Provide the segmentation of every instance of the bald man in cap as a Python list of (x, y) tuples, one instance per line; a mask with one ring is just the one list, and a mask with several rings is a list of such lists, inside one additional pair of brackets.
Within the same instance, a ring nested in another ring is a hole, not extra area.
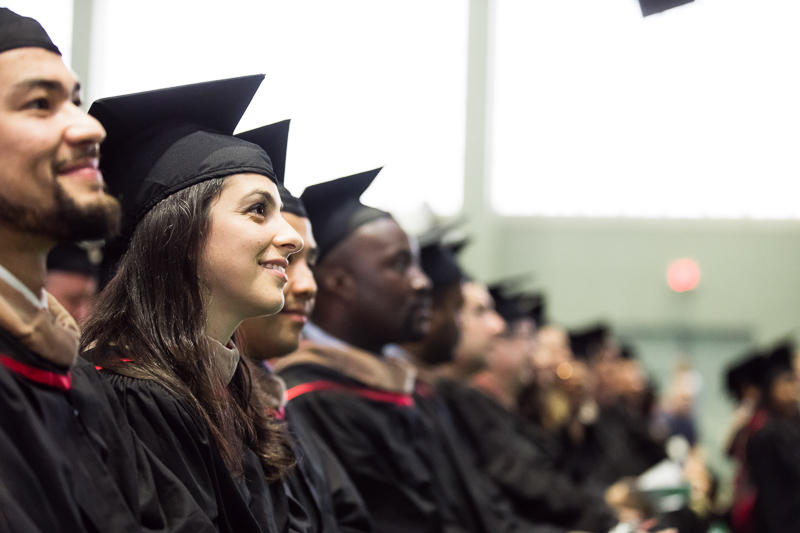
[(498, 532), (507, 530), (497, 526), (483, 495), (477, 495), (460, 472), (460, 463), (414, 401), (415, 369), (409, 361), (382, 354), (384, 346), (423, 339), (430, 326), (430, 281), (420, 268), (417, 248), (389, 213), (361, 204), (359, 199), (381, 169), (375, 170), (308, 187), (301, 197), (315, 231), (319, 252), (315, 274), (318, 290), (316, 306), (299, 351), (278, 361), (276, 367), (288, 386), (287, 415), (302, 419), (312, 432), (329, 445), (361, 493), (377, 531), (392, 533)]

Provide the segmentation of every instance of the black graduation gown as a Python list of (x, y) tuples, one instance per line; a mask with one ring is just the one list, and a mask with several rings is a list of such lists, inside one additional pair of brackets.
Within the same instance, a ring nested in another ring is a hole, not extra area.
[[(513, 503), (516, 512), (531, 522), (545, 523), (582, 531), (605, 532), (615, 526), (617, 521), (612, 510), (606, 506), (602, 498), (589, 493), (577, 486), (563, 473), (556, 468), (557, 448), (553, 442), (541, 442), (545, 437), (534, 428), (525, 428), (528, 422), (509, 412), (482, 392), (452, 380), (442, 379), (436, 383), (436, 389), (445, 401), (452, 414), (456, 429), (465, 447), (468, 447), (477, 466), (499, 486)], [(530, 439), (536, 435), (539, 443)]]
[(302, 418), (293, 416), (287, 412), (284, 417), (293, 438), (293, 443), (297, 464), (287, 481), (289, 493), (298, 500), (305, 512), (305, 516), (299, 517), (290, 509), (293, 526), (296, 530), (311, 533), (368, 533), (374, 530), (364, 503), (349, 477), (328, 447), (303, 425)]
[(118, 396), (130, 425), (143, 443), (190, 492), (194, 500), (217, 530), (222, 533), (282, 533), (288, 530), (288, 505), (283, 486), (279, 483), (268, 484), (257, 456), (249, 449), (244, 449), (244, 477), (239, 480), (234, 479), (202, 421), (186, 404), (153, 380), (137, 379), (104, 371), (106, 377)]
[(800, 531), (800, 417), (791, 417), (770, 415), (762, 427), (749, 437), (747, 445), (747, 462), (752, 480), (757, 492), (754, 517), (754, 531), (761, 533), (783, 533)]
[[(372, 388), (331, 368), (316, 364), (294, 364), (279, 371), (289, 390), (288, 413), (295, 419), (301, 419), (308, 429), (329, 446), (340, 462), (362, 496), (373, 521), (374, 530), (383, 533), (451, 533), (483, 530), (480, 525), (460, 523), (435, 473), (431, 452), (437, 445), (429, 434), (411, 396)], [(307, 385), (313, 386), (306, 393), (293, 395)], [(316, 389), (313, 384), (334, 385)]]
[(565, 467), (572, 475), (575, 480), (590, 487), (604, 489), (624, 477), (637, 476), (667, 457), (663, 446), (650, 436), (645, 423), (630, 415), (622, 406), (612, 405), (601, 409), (597, 420), (585, 427), (585, 437), (583, 442), (578, 444), (571, 442), (565, 430), (561, 436), (565, 452)]
[[(0, 524), (9, 531), (76, 532), (205, 531), (190, 498), (158, 462), (152, 462), (125, 421), (116, 398), (91, 364), (79, 359), (72, 369), (56, 366), (20, 344), (8, 331), (0, 330), (0, 428)], [(175, 508), (162, 506), (162, 500)]]
[(445, 487), (457, 492), (449, 497), (456, 502), (465, 502), (468, 507), (459, 509), (466, 519), (482, 524), (484, 530), (493, 532), (562, 533), (566, 531), (561, 527), (530, 520), (515, 513), (512, 503), (492, 479), (479, 469), (475, 454), (469, 443), (463, 439), (444, 399), (426, 382), (418, 381), (415, 396), (417, 404), (427, 422), (430, 431), (442, 443), (444, 455), (435, 460), (440, 477), (445, 479)]

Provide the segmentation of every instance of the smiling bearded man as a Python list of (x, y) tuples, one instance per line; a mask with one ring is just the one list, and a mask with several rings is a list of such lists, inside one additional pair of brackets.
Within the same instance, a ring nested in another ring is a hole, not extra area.
[(411, 342), (422, 339), (430, 328), (430, 281), (420, 268), (418, 248), (388, 212), (360, 204), (359, 198), (377, 176), (379, 169), (308, 187), (302, 196), (320, 250), (315, 275), (318, 291), (316, 306), (298, 351), (277, 361), (276, 367), (288, 385), (286, 415), (301, 420), (315, 437), (328, 444), (363, 497), (376, 531), (388, 533), (422, 533), (465, 532), (500, 533), (506, 530), (495, 526), (485, 494), (478, 498), (461, 471), (462, 464), (414, 402), (415, 370), (411, 362), (381, 353), (386, 344)]
[[(60, 57), (60, 53), (38, 22), (0, 7), (0, 227), (0, 450), (0, 531), (71, 533), (95, 531), (133, 532), (173, 530), (167, 525), (193, 527), (190, 518), (195, 511), (184, 504), (189, 497), (176, 488), (158, 463), (147, 461), (124, 419), (115, 398), (93, 366), (78, 358), (79, 330), (75, 321), (54, 298), (44, 291), (47, 253), (57, 242), (106, 238), (118, 231), (120, 210), (117, 201), (105, 193), (102, 176), (98, 169), (99, 145), (106, 135), (102, 125), (80, 109), (79, 85)], [(163, 512), (169, 506), (170, 519)]]

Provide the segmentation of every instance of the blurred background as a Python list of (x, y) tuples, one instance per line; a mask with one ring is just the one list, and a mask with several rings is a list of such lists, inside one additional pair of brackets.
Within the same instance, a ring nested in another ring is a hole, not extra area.
[(800, 157), (800, 78), (795, 73), (800, 40), (800, 3), (793, 0), (700, 0), (644, 18), (638, 0), (190, 0), (6, 0), (5, 6), (40, 20), (84, 83), (84, 101), (131, 92), (259, 72), (268, 75), (239, 130), (292, 118), (286, 185), (297, 194), (307, 185), (380, 166), (386, 167), (363, 201), (395, 212), (408, 228), (418, 232), (434, 221), (463, 217), (472, 242), (462, 255), (465, 270), (487, 283), (517, 275), (525, 287), (546, 293), (548, 318), (570, 329), (607, 322), (620, 342), (632, 346), (663, 393), (675, 379), (677, 368), (690, 369), (693, 406), (710, 464), (725, 480), (732, 468), (721, 450), (732, 408), (723, 387), (725, 368), (749, 349), (796, 337), (800, 318)]

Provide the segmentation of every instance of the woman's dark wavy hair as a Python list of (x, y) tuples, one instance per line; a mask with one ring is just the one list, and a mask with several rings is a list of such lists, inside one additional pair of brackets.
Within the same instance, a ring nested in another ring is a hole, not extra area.
[(232, 380), (227, 386), (214, 361), (213, 341), (206, 336), (206, 309), (203, 283), (198, 276), (198, 264), (210, 227), (210, 207), (223, 191), (226, 182), (221, 178), (199, 183), (169, 196), (150, 210), (136, 227), (127, 250), (120, 260), (116, 274), (95, 300), (92, 314), (83, 328), (82, 347), (87, 358), (109, 370), (130, 377), (157, 381), (179, 398), (193, 406), (208, 428), (229, 469), (237, 477), (243, 474), (241, 440), (258, 455), (268, 479), (274, 481), (282, 477), (292, 465), (294, 460), (289, 441), (268, 407), (269, 399), (260, 384), (259, 371), (243, 356)]

